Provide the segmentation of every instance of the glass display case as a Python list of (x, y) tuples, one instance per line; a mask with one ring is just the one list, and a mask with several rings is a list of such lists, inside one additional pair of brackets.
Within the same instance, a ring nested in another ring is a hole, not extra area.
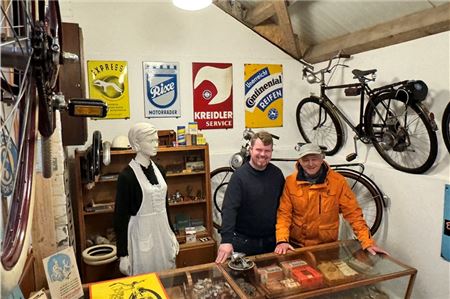
[(160, 278), (169, 298), (299, 298), (374, 298), (378, 299), (397, 298), (410, 298), (417, 270), (403, 264), (392, 257), (379, 255), (373, 256), (362, 250), (357, 240), (350, 240), (298, 249), (285, 255), (267, 254), (244, 258), (244, 266), (230, 262), (220, 265), (208, 264), (179, 269), (160, 273)]

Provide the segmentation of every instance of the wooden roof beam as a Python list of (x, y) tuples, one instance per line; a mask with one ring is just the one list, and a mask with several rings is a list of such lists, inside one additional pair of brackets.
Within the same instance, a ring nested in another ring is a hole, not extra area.
[(395, 44), (450, 30), (450, 3), (446, 3), (441, 5), (399, 18), (395, 20), (384, 23), (378, 25), (326, 41), (320, 44), (311, 47), (303, 58), (310, 63), (315, 63), (327, 60), (334, 55), (341, 49), (347, 54), (354, 54)]
[(271, 3), (273, 7), (276, 14), (278, 20), (277, 24), (273, 24), (263, 25), (253, 27), (253, 30), (260, 34), (267, 39), (295, 58), (299, 58), (297, 38), (292, 29), (290, 18), (286, 4), (284, 1), (278, 1), (266, 1)]
[(275, 11), (273, 5), (273, 3), (269, 1), (265, 1), (261, 3), (260, 3), (255, 7), (253, 9), (249, 10), (245, 19), (246, 22), (252, 26), (255, 26), (260, 24), (275, 15)]

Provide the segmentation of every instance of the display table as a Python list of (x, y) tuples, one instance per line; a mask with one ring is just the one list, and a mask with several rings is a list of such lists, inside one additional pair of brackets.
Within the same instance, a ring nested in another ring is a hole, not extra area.
[(304, 298), (316, 297), (321, 298), (376, 298), (380, 299), (401, 297), (410, 298), (417, 270), (404, 264), (389, 256), (373, 256), (362, 251), (358, 241), (350, 240), (298, 249), (285, 255), (277, 255), (273, 253), (249, 257), (250, 266), (254, 265), (251, 269), (242, 271), (233, 270), (227, 263), (217, 265), (213, 263), (177, 269), (158, 273), (169, 298)]
[[(408, 266), (389, 256), (380, 255), (372, 256), (361, 249), (358, 240), (349, 240), (298, 249), (285, 255), (277, 255), (273, 253), (248, 257), (248, 264), (252, 269), (236, 271), (236, 264), (231, 264), (232, 268), (226, 263), (219, 265), (211, 263), (170, 270), (157, 273), (169, 299), (184, 298), (188, 299), (237, 298), (339, 298), (377, 299), (398, 298), (410, 298), (417, 272), (415, 268)], [(84, 285), (85, 298), (89, 298), (89, 284)], [(138, 286), (141, 281), (136, 276), (136, 290), (143, 286)], [(125, 298), (129, 298), (129, 294), (124, 294)], [(112, 285), (114, 281), (107, 282)], [(160, 294), (162, 299), (165, 294)]]

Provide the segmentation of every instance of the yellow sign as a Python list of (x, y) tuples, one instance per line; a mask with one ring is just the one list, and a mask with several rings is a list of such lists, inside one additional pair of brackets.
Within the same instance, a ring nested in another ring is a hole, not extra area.
[(127, 62), (125, 61), (87, 61), (88, 71), (89, 97), (95, 99), (100, 99), (106, 102), (108, 106), (108, 112), (105, 119), (113, 119), (130, 118), (129, 99), (128, 83)]
[(249, 128), (280, 127), (283, 125), (283, 90), (282, 65), (268, 64), (245, 64), (245, 72), (244, 76), (245, 82), (245, 126)]
[(116, 299), (141, 298), (147, 298), (168, 299), (167, 295), (156, 273), (151, 273), (147, 274), (111, 280), (97, 283), (94, 283), (89, 286), (90, 296), (91, 299), (108, 299), (112, 298)]

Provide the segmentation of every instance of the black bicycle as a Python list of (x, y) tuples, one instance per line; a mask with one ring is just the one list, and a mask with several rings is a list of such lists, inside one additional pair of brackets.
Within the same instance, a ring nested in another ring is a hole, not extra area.
[[(353, 163), (349, 164), (341, 164), (329, 165), (339, 173), (345, 177), (349, 185), (354, 193), (363, 212), (364, 217), (373, 236), (377, 231), (381, 225), (385, 203), (384, 195), (380, 189), (369, 177), (364, 174), (364, 166), (359, 163)], [(223, 167), (213, 170), (210, 175), (211, 181), (211, 191), (213, 203), (213, 223), (215, 228), (220, 229), (221, 225), (221, 219), (222, 205), (227, 186), (234, 171), (248, 161), (250, 156), (249, 151), (250, 140), (253, 133), (250, 129), (246, 129), (243, 136), (245, 141), (239, 152), (234, 154), (230, 160), (230, 167)], [(297, 161), (297, 158), (272, 158), (271, 162), (292, 162)], [(341, 234), (350, 231), (350, 229), (345, 221), (341, 221)], [(297, 151), (301, 147), (301, 143), (296, 146)], [(356, 167), (360, 169), (358, 170), (348, 167)], [(272, 135), (276, 140), (279, 137)]]
[(43, 141), (42, 150), (43, 177), (51, 177), (50, 137), (55, 129), (54, 113), (56, 109), (67, 109), (70, 115), (101, 117), (106, 116), (107, 106), (100, 100), (72, 99), (67, 105), (63, 95), (58, 92), (58, 75), (60, 66), (63, 62), (77, 59), (76, 55), (62, 52), (62, 31), (58, 0), (17, 0), (1, 2), (1, 95), (0, 108), (1, 182), (3, 229), (0, 275), (8, 278), (9, 285), (5, 288), (13, 287), (22, 272), (28, 250), (25, 245), (30, 238), (30, 228), (34, 194), (33, 183), (37, 134), (38, 130)]
[(442, 132), (444, 141), (448, 151), (450, 154), (450, 102), (449, 102), (446, 107), (443, 114), (442, 123)]
[[(404, 172), (419, 174), (428, 170), (433, 164), (437, 156), (438, 146), (436, 134), (437, 126), (432, 115), (422, 102), (427, 97), (428, 89), (424, 81), (402, 81), (371, 89), (368, 83), (375, 80), (376, 69), (366, 70), (354, 69), (352, 72), (357, 83), (330, 86), (325, 82), (325, 75), (334, 72), (338, 66), (347, 66), (340, 63), (340, 58), (347, 58), (351, 56), (339, 54), (330, 59), (326, 67), (317, 71), (312, 66), (304, 61), (303, 75), (309, 83), (320, 83), (320, 96), (312, 96), (302, 99), (297, 107), (296, 118), (299, 131), (306, 142), (313, 142), (326, 148), (325, 153), (331, 155), (337, 153), (344, 143), (345, 137), (341, 119), (355, 132), (355, 152), (347, 156), (347, 161), (351, 161), (357, 157), (356, 141), (359, 140), (366, 144), (372, 143), (383, 159), (393, 167)], [(346, 96), (360, 96), (359, 120), (357, 124), (351, 121), (332, 101), (327, 95), (327, 91), (334, 89), (344, 89)], [(364, 108), (365, 98), (369, 99)]]

